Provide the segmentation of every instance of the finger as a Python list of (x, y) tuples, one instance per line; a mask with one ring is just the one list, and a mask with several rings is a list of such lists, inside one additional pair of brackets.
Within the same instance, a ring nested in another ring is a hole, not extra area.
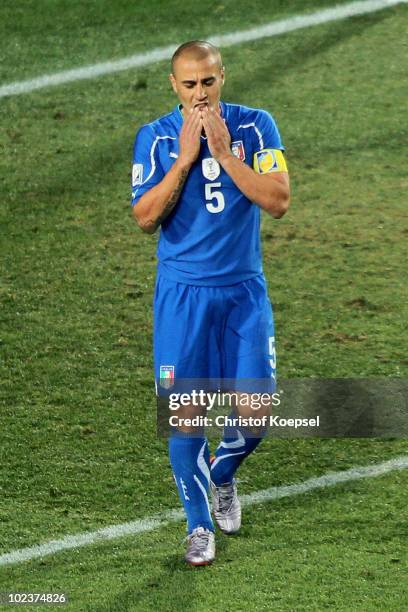
[(217, 125), (225, 127), (225, 123), (223, 119), (220, 115), (220, 114), (214, 111), (211, 113), (212, 119), (215, 125)]
[(199, 118), (191, 115), (192, 116), (189, 116), (182, 128), (183, 135), (188, 138), (192, 136), (195, 132), (197, 128), (197, 121), (199, 125)]
[(211, 109), (208, 108), (204, 108), (202, 111), (203, 116), (205, 116), (208, 122), (212, 122), (212, 117), (213, 113)]
[(209, 113), (203, 113), (202, 117), (203, 125), (207, 135), (211, 135), (213, 132), (213, 128), (209, 119), (208, 114)]
[(203, 118), (203, 126), (206, 137), (210, 140), (212, 139), (213, 134), (207, 120)]
[(187, 138), (191, 138), (195, 139), (199, 138), (202, 128), (201, 117), (199, 112), (196, 109), (192, 110), (190, 115), (188, 124), (186, 123), (184, 134), (185, 134)]
[(212, 132), (213, 133), (220, 133), (220, 125), (217, 123), (216, 118), (217, 115), (213, 112), (209, 110), (208, 117), (208, 125), (209, 125)]
[(203, 125), (202, 122), (201, 117), (199, 117), (197, 122), (194, 125), (192, 129), (192, 135), (199, 138), (200, 137)]
[(221, 125), (225, 125), (225, 121), (223, 117), (221, 115), (216, 109), (212, 108), (210, 111), (211, 116), (214, 122), (215, 123)]
[(191, 124), (191, 129), (194, 134), (197, 132), (200, 132), (202, 128), (202, 123), (201, 114), (198, 112), (197, 112)]
[(228, 131), (228, 127), (227, 129), (224, 119), (220, 116), (220, 114), (212, 110), (211, 117), (214, 127), (219, 130)]
[(186, 115), (185, 117), (184, 124), (186, 127), (190, 127), (194, 122), (199, 114), (197, 108), (192, 108)]

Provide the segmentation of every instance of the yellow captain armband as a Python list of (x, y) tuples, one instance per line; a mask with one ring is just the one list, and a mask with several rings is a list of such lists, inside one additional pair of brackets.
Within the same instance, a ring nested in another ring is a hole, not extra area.
[(254, 154), (253, 162), (253, 168), (257, 173), (262, 174), (270, 173), (275, 172), (287, 172), (287, 168), (285, 159), (281, 150), (277, 149), (264, 149)]

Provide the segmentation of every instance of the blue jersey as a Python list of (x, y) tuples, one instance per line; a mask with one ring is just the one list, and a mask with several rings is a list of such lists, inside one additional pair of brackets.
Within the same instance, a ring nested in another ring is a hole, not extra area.
[[(201, 135), (201, 146), (199, 156), (191, 168), (175, 208), (162, 223), (158, 245), (158, 272), (170, 280), (188, 284), (214, 286), (231, 285), (250, 279), (262, 273), (260, 238), (260, 209), (244, 195), (210, 153), (206, 137)], [(178, 105), (172, 112), (141, 128), (135, 139), (132, 176), (132, 205), (136, 205), (142, 195), (161, 181), (177, 158), (179, 151), (178, 137), (184, 120)], [(283, 149), (278, 129), (272, 117), (266, 111), (220, 102), (221, 115), (225, 121), (231, 136), (231, 150), (241, 161), (260, 172), (273, 171), (275, 165), (274, 151)]]

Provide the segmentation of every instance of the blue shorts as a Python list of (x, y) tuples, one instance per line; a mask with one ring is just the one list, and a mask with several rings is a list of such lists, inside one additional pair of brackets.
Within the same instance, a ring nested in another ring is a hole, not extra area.
[(156, 382), (166, 376), (171, 379), (264, 379), (274, 383), (276, 375), (276, 360), (273, 317), (264, 276), (260, 275), (246, 281), (228, 286), (195, 286), (172, 281), (158, 274), (154, 298), (154, 362)]

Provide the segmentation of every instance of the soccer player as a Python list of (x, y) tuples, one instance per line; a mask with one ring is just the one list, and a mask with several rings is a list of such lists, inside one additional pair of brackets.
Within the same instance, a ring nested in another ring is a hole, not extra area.
[[(179, 46), (172, 58), (170, 81), (179, 103), (170, 113), (142, 127), (135, 138), (132, 177), (132, 203), (135, 220), (144, 232), (153, 233), (160, 227), (158, 247), (158, 269), (154, 300), (154, 356), (156, 385), (164, 381), (168, 387), (177, 379), (275, 379), (275, 350), (272, 312), (262, 268), (260, 241), (260, 209), (278, 219), (284, 215), (289, 205), (289, 180), (278, 128), (268, 112), (220, 101), (225, 72), (219, 50), (206, 41), (191, 41)], [(169, 456), (178, 491), (186, 513), (188, 526), (188, 546), (185, 558), (190, 565), (207, 565), (215, 558), (214, 528), (208, 500), (208, 491), (211, 486), (215, 521), (224, 533), (235, 533), (241, 526), (241, 512), (234, 475), (241, 462), (256, 448), (262, 438), (243, 427), (231, 426), (224, 429), (224, 436), (211, 463), (207, 441), (203, 436), (189, 435), (188, 429), (178, 428), (169, 439)]]

